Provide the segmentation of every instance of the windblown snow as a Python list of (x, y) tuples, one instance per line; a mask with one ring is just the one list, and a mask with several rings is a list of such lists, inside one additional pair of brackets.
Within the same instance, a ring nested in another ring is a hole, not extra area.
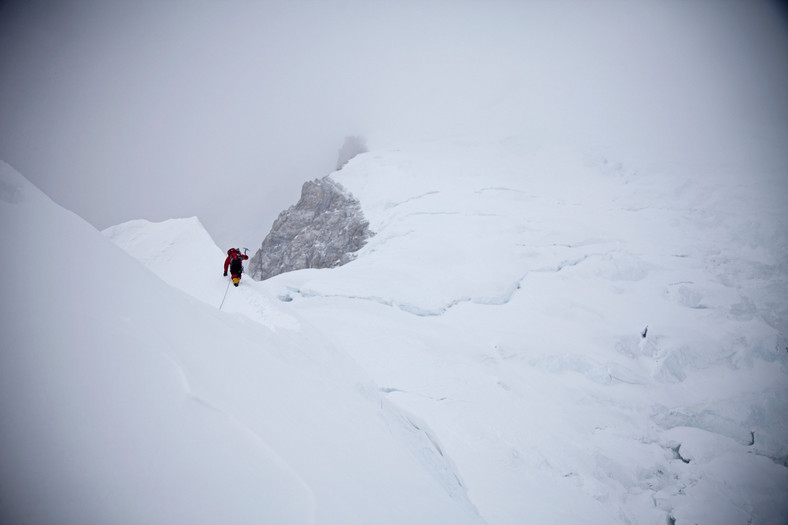
[[(134, 221), (99, 232), (50, 201), (7, 165), (0, 170), (3, 260), (2, 465), (2, 513), (20, 523), (485, 523), (770, 524), (788, 521), (788, 243), (779, 178), (721, 171), (708, 175), (678, 167), (628, 165), (616, 159), (511, 140), (497, 142), (437, 141), (359, 155), (331, 176), (357, 198), (374, 235), (349, 264), (335, 269), (295, 271), (257, 283), (245, 276), (237, 290), (222, 275), (223, 254), (195, 218), (158, 222)], [(22, 266), (18, 254), (37, 254)]]

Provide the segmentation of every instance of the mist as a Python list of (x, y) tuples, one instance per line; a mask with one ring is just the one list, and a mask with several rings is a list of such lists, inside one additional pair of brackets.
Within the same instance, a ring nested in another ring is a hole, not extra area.
[(788, 18), (778, 2), (754, 1), (639, 2), (407, 1), (394, 3), (357, 1), (219, 2), (84, 2), (11, 1), (0, 4), (0, 156), (56, 200), (101, 229), (133, 218), (160, 219), (197, 215), (219, 245), (258, 246), (278, 213), (297, 200), (302, 182), (333, 172), (345, 136), (363, 135), (371, 151), (409, 142), (456, 137), (499, 141), (511, 136), (561, 141), (658, 162), (705, 160), (741, 168), (755, 164), (770, 176), (785, 176), (788, 159)]

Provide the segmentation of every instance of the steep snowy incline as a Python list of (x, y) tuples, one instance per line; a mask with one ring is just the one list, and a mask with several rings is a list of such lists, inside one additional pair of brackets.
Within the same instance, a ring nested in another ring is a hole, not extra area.
[[(295, 472), (246, 427), (229, 414), (203, 403), (187, 382), (179, 363), (180, 353), (192, 346), (203, 356), (208, 348), (196, 346), (195, 334), (213, 342), (227, 336), (229, 348), (246, 343), (249, 333), (240, 336), (172, 294), (136, 263), (99, 237), (93, 228), (74, 215), (57, 207), (5, 164), (0, 164), (3, 257), (3, 348), (0, 387), (2, 391), (2, 484), (0, 508), (4, 522), (23, 523), (172, 522), (197, 523), (226, 518), (239, 521), (269, 519), (309, 522), (314, 496)], [(259, 504), (260, 494), (274, 494), (276, 503), (268, 507)], [(187, 330), (197, 318), (205, 328), (199, 335)]]
[(154, 223), (146, 220), (135, 220), (109, 228), (102, 233), (116, 243), (123, 246), (125, 250), (143, 263), (164, 281), (193, 295), (210, 304), (216, 301), (216, 291), (206, 295), (205, 278), (222, 270), (220, 265), (215, 264), (217, 260), (224, 261), (223, 251), (219, 249), (196, 217), (180, 219), (172, 219), (158, 223)]
[(243, 277), (239, 288), (229, 293), (230, 281), (222, 276), (223, 265), (227, 252), (217, 247), (197, 217), (179, 219), (171, 219), (157, 223), (144, 220), (133, 220), (104, 230), (103, 234), (141, 262), (167, 283), (208, 304), (225, 312), (240, 313), (274, 330), (298, 330), (300, 326), (297, 319), (283, 310), (277, 300), (252, 291), (257, 284), (248, 275)]
[(355, 364), (307, 325), (279, 334), (260, 324), (218, 311), (168, 286), (75, 215), (54, 204), (7, 165), (0, 163), (0, 243), (3, 247), (0, 281), (4, 301), (0, 363), (0, 515), (2, 523), (167, 523), (480, 523), (454, 472), (454, 466), (439, 455), (428, 437), (414, 428), (412, 420), (386, 400)]

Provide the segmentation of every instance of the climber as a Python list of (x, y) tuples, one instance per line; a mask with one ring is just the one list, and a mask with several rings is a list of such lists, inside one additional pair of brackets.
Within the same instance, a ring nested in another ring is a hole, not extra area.
[(228, 276), (228, 266), (229, 268), (234, 286), (238, 287), (243, 271), (242, 261), (248, 259), (247, 255), (241, 253), (239, 249), (235, 248), (231, 248), (227, 253), (228, 255), (224, 264), (224, 276)]

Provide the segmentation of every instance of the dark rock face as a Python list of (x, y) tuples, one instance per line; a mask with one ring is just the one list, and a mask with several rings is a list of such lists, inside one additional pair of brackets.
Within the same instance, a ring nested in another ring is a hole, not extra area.
[(247, 271), (254, 280), (263, 280), (281, 273), (306, 268), (329, 268), (339, 266), (355, 259), (355, 254), (372, 234), (369, 230), (369, 224), (363, 216), (358, 201), (329, 177), (307, 182), (303, 185), (300, 199), (297, 204), (282, 212), (275, 221), (270, 232), (264, 240), (261, 247), (250, 260)]

